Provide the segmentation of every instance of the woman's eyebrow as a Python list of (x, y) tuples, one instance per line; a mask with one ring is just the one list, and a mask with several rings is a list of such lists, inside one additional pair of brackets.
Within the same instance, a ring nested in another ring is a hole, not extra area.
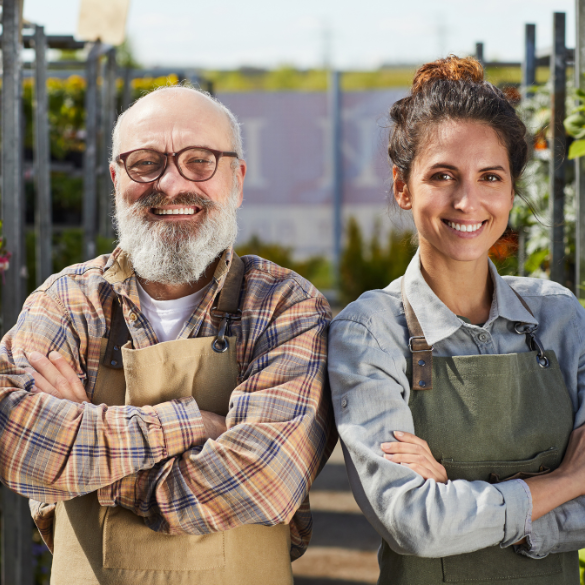
[(497, 170), (506, 172), (506, 169), (500, 165), (496, 165), (496, 166), (487, 167), (479, 170), (479, 172), (493, 171)]
[(434, 164), (429, 169), (444, 168), (452, 170), (457, 170), (457, 167), (451, 164), (439, 162)]

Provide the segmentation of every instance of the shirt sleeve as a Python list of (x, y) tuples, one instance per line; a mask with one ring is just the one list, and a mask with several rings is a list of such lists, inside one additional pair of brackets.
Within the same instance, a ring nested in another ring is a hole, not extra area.
[[(558, 507), (532, 523), (532, 530), (527, 539), (527, 546), (517, 547), (517, 551), (526, 556), (533, 558), (543, 558), (552, 553), (568, 552), (585, 548), (585, 496), (581, 496)], [(572, 338), (578, 341), (579, 358), (577, 376), (577, 397), (575, 407), (575, 428), (582, 426), (585, 422), (585, 311), (575, 298), (573, 305), (575, 309), (575, 314), (571, 322), (574, 328)]]
[[(369, 325), (350, 318), (334, 321), (331, 327), (329, 350), (329, 372), (335, 418), (344, 449), (349, 478), (356, 500), (367, 518), (394, 551), (400, 554), (427, 557), (440, 557), (465, 553), (495, 545), (507, 546), (519, 541), (525, 536), (532, 507), (530, 495), (523, 481), (506, 482), (497, 487), (486, 482), (457, 480), (445, 484), (425, 479), (409, 468), (385, 459), (380, 446), (382, 442), (393, 441), (393, 431), (399, 430), (414, 433), (414, 425), (408, 403), (410, 386), (405, 374), (402, 351), (393, 353), (391, 346), (379, 344)], [(396, 337), (405, 337), (403, 331)]]
[[(143, 517), (153, 530), (170, 534), (184, 533), (203, 534), (230, 529), (245, 524), (271, 525), (289, 523), (307, 496), (310, 486), (334, 445), (336, 440), (329, 394), (326, 390), (326, 333), (330, 317), (328, 305), (322, 297), (305, 299), (278, 313), (255, 343), (253, 356), (242, 382), (232, 393), (229, 412), (226, 418), (227, 431), (216, 440), (207, 440), (204, 445), (99, 490), (98, 495), (101, 505), (120, 505)], [(308, 537), (291, 524), (292, 556), (299, 556)]]
[(43, 502), (56, 502), (94, 491), (140, 469), (150, 468), (158, 462), (179, 454), (204, 440), (204, 431), (199, 411), (193, 399), (182, 399), (146, 408), (98, 406), (86, 403), (80, 404), (55, 398), (36, 389), (33, 378), (23, 368), (29, 365), (26, 354), (36, 350), (46, 355), (54, 349), (62, 354), (83, 380), (86, 376), (79, 357), (86, 349), (87, 340), (75, 329), (62, 305), (43, 292), (37, 292), (28, 299), (15, 327), (6, 334), (0, 345), (0, 478), (7, 486), (24, 496)]

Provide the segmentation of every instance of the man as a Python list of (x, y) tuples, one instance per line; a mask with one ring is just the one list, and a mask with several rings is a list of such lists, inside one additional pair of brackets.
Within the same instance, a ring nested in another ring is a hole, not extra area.
[(226, 108), (208, 96), (186, 87), (161, 88), (141, 99), (117, 121), (110, 169), (116, 192), (116, 221), (120, 244), (114, 253), (67, 269), (52, 277), (27, 300), (16, 326), (4, 337), (0, 351), (1, 477), (13, 490), (46, 504), (32, 504), (36, 523), (54, 551), (52, 583), (171, 584), (292, 583), (290, 561), (304, 553), (312, 530), (307, 491), (335, 442), (329, 399), (324, 395), (326, 330), (331, 316), (325, 299), (304, 278), (257, 257), (238, 258), (233, 251), (246, 168), (237, 121)]

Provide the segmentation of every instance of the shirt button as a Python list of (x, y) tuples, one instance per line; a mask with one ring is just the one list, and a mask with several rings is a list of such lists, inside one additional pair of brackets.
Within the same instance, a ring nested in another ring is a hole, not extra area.
[(348, 402), (346, 398), (343, 398), (341, 402), (341, 404), (342, 408), (346, 408), (348, 404)]
[(133, 324), (137, 319), (137, 315), (134, 313), (130, 313), (129, 318), (129, 319)]
[(478, 335), (479, 339), (479, 340), (483, 342), (487, 342), (488, 340), (488, 335), (486, 333), (482, 333)]

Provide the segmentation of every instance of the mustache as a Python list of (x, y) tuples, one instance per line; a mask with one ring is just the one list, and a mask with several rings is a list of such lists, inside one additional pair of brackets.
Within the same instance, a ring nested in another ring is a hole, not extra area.
[(218, 207), (218, 204), (208, 198), (196, 193), (181, 193), (171, 200), (165, 194), (158, 192), (153, 192), (144, 196), (131, 206), (135, 209), (141, 209), (158, 207), (162, 207), (166, 205), (189, 205), (198, 207), (207, 212)]

